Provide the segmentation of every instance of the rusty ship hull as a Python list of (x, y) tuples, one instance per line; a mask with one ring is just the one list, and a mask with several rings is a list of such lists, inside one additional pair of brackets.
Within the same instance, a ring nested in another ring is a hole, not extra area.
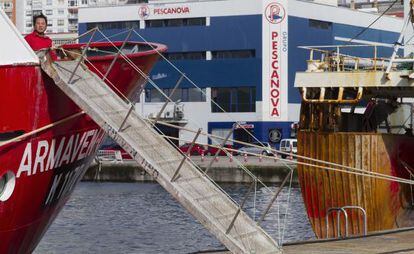
[[(298, 165), (298, 172), (303, 198), (308, 216), (317, 238), (338, 237), (337, 215), (333, 213), (328, 216), (328, 229), (326, 219), (328, 209), (336, 207), (357, 206), (364, 209), (366, 213), (368, 232), (392, 229), (403, 227), (414, 226), (413, 193), (410, 185), (372, 177), (324, 169), (324, 164), (319, 168), (312, 166)], [(325, 132), (300, 130), (298, 134), (298, 154), (304, 156), (348, 166), (409, 179), (411, 173), (400, 161), (404, 161), (410, 165), (414, 165), (414, 157), (410, 154), (414, 147), (414, 137), (408, 137), (404, 135), (398, 135), (375, 133), (351, 132)], [(362, 212), (358, 210), (349, 210), (348, 215), (348, 235), (363, 235), (365, 224)], [(340, 236), (344, 236), (346, 232), (344, 215), (340, 213)], [(298, 160), (306, 162), (303, 158)]]

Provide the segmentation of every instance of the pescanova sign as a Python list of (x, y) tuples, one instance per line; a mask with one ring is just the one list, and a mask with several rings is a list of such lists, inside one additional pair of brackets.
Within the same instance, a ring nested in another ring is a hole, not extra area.
[(264, 120), (272, 121), (277, 120), (286, 121), (288, 117), (287, 99), (288, 79), (287, 73), (288, 49), (287, 10), (287, 0), (277, 1), (264, 0), (263, 3), (263, 13), (262, 22), (263, 44), (262, 42), (263, 52), (263, 72), (262, 70), (263, 78), (263, 116)]
[(189, 14), (190, 12), (190, 7), (186, 6), (168, 7), (155, 7), (146, 5), (142, 5), (138, 10), (138, 13), (141, 19), (146, 19), (150, 17), (152, 15), (158, 16), (163, 15), (178, 15)]

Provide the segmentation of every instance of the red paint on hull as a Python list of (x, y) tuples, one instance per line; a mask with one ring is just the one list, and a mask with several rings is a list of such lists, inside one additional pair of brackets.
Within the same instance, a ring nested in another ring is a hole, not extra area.
[[(29, 253), (33, 251), (52, 222), (69, 198), (75, 185), (81, 179), (101, 142), (99, 138), (92, 142), (94, 137), (83, 134), (95, 130), (102, 131), (88, 116), (83, 115), (17, 142), (0, 147), (0, 176), (11, 170), (16, 175), (21, 174), (16, 180), (16, 185), (12, 196), (6, 201), (0, 203), (0, 253)], [(81, 111), (59, 88), (55, 86), (52, 80), (42, 72), (39, 66), (0, 66), (0, 81), (2, 90), (0, 97), (2, 104), (0, 108), (0, 134), (20, 131), (27, 133), (57, 121)], [(144, 85), (145, 80), (121, 58), (115, 65), (109, 76), (109, 80), (115, 84), (117, 89), (128, 97), (132, 96), (137, 89)], [(148, 51), (129, 55), (133, 62), (147, 74), (159, 57), (153, 49)], [(51, 157), (50, 151), (53, 139), (57, 145), (61, 143), (64, 137), (61, 159), (62, 164), (46, 171), (47, 160)], [(90, 59), (101, 72), (106, 72), (112, 59), (112, 55), (103, 57), (91, 57)], [(68, 162), (63, 160), (66, 148), (70, 154), (71, 158)], [(157, 45), (159, 51), (166, 51), (165, 46)], [(82, 145), (85, 145), (83, 152), (88, 151), (87, 156), (82, 157)], [(107, 46), (109, 44), (95, 44), (94, 47)], [(24, 171), (24, 165), (30, 165), (30, 170)], [(79, 47), (79, 45), (71, 45), (70, 47)], [(48, 145), (49, 153), (44, 147)], [(91, 71), (97, 71), (90, 66)], [(101, 137), (96, 131), (96, 137)], [(73, 145), (69, 143), (72, 137)]]

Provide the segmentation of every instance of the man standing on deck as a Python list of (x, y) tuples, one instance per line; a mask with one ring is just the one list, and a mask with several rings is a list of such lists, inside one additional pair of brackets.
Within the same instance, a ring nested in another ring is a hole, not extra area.
[[(25, 39), (33, 50), (36, 51), (44, 49), (50, 49), (52, 46), (52, 41), (49, 37), (45, 35), (45, 32), (47, 28), (47, 17), (42, 14), (33, 17), (33, 21), (34, 31), (26, 36), (25, 35)], [(50, 54), (53, 60), (54, 60), (58, 59), (54, 51), (50, 51)]]

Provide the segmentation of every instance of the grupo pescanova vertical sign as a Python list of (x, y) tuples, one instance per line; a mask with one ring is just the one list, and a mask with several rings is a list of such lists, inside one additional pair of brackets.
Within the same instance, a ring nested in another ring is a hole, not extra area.
[(286, 121), (288, 118), (287, 106), (288, 102), (288, 82), (288, 27), (287, 0), (276, 1), (264, 0), (263, 3), (262, 29), (263, 39), (262, 46), (263, 62), (262, 66), (263, 82), (262, 100), (263, 106), (263, 116), (264, 120), (273, 121), (275, 120)]

